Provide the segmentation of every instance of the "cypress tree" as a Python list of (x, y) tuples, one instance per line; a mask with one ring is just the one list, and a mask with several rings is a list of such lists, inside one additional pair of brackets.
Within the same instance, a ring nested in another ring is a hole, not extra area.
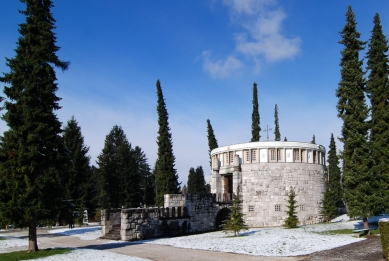
[(141, 182), (140, 187), (142, 198), (142, 204), (148, 206), (154, 205), (155, 192), (154, 189), (154, 175), (147, 161), (146, 155), (145, 154), (140, 147), (136, 146), (135, 147), (133, 151), (135, 159), (136, 164), (141, 178)]
[(275, 128), (274, 132), (275, 136), (275, 141), (280, 141), (281, 137), (281, 135), (279, 130), (279, 126), (278, 111), (278, 107), (276, 103), (274, 111), (275, 124)]
[(68, 164), (68, 169), (61, 178), (65, 191), (65, 199), (69, 200), (73, 200), (78, 208), (83, 211), (86, 208), (91, 207), (90, 189), (89, 183), (91, 175), (90, 165), (90, 158), (87, 154), (90, 148), (84, 145), (84, 137), (82, 136), (81, 129), (73, 115), (64, 128), (63, 137), (68, 156), (70, 160)]
[(341, 52), (342, 56), (340, 64), (341, 66), (341, 77), (336, 94), (338, 101), (337, 105), (338, 115), (343, 121), (340, 140), (345, 145), (341, 155), (343, 160), (344, 193), (344, 197), (347, 203), (349, 216), (359, 216), (363, 217), (365, 229), (368, 226), (367, 219), (373, 212), (378, 199), (374, 196), (374, 188), (369, 169), (370, 167), (369, 148), (367, 140), (368, 134), (368, 125), (366, 121), (369, 111), (365, 101), (365, 81), (363, 77), (362, 60), (359, 60), (359, 51), (364, 49), (365, 43), (359, 40), (360, 34), (356, 29), (356, 25), (355, 16), (352, 9), (350, 5), (346, 14), (346, 24), (340, 33), (342, 38), (339, 43), (345, 46)]
[(64, 148), (61, 136), (61, 124), (54, 112), (60, 108), (58, 103), (60, 98), (56, 96), (57, 86), (54, 66), (64, 70), (68, 69), (68, 63), (60, 60), (55, 53), (60, 49), (56, 44), (56, 37), (53, 31), (55, 27), (55, 20), (49, 10), (54, 6), (50, 0), (39, 1), (25, 0), (27, 10), (19, 12), (27, 17), (25, 23), (20, 24), (19, 32), (20, 36), (17, 43), (16, 56), (11, 59), (6, 58), (6, 65), (11, 69), (0, 80), (9, 85), (4, 88), (4, 92), (8, 99), (5, 103), (6, 113), (2, 116), (9, 128), (1, 139), (0, 213), (16, 225), (29, 228), (29, 241), (28, 252), (38, 251), (36, 228), (39, 220), (46, 219), (53, 217), (61, 203), (60, 197), (61, 189), (59, 181), (59, 175), (64, 163)]
[(259, 141), (261, 136), (260, 135), (261, 128), (260, 127), (260, 118), (258, 106), (258, 100), (257, 85), (254, 81), (253, 88), (253, 99), (252, 104), (253, 102), (252, 121), (252, 135), (251, 142)]
[(377, 197), (383, 201), (379, 203), (382, 207), (389, 207), (388, 199), (389, 193), (388, 189), (389, 183), (389, 175), (388, 171), (389, 167), (389, 62), (387, 53), (388, 51), (388, 42), (382, 30), (379, 14), (374, 15), (374, 25), (369, 44), (369, 49), (367, 53), (367, 61), (368, 77), (366, 90), (371, 104), (370, 142), (370, 147), (372, 158), (374, 162), (370, 174), (376, 178), (376, 184), (379, 188)]
[(339, 158), (337, 154), (337, 150), (336, 145), (333, 134), (331, 134), (331, 136), (328, 154), (328, 174), (329, 178), (328, 185), (328, 189), (333, 197), (332, 199), (334, 205), (337, 201), (341, 200), (343, 192), (342, 193), (341, 182), (341, 171), (339, 167)]
[(159, 127), (157, 141), (158, 148), (157, 159), (155, 166), (155, 204), (158, 206), (163, 206), (164, 202), (164, 194), (175, 194), (179, 193), (180, 189), (180, 185), (178, 181), (178, 176), (176, 172), (175, 165), (175, 157), (173, 153), (173, 147), (169, 124), (168, 121), (168, 115), (159, 79), (156, 83), (158, 102), (157, 108), (158, 116), (158, 123)]
[(206, 193), (206, 184), (204, 176), (204, 172), (202, 166), (198, 166), (196, 169), (195, 174), (196, 172), (196, 187), (197, 193)]
[(207, 134), (209, 150), (210, 163), (211, 169), (212, 171), (212, 166), (211, 151), (216, 148), (218, 148), (218, 145), (216, 137), (215, 137), (213, 129), (209, 119), (207, 119)]
[(287, 141), (287, 137), (285, 135), (284, 140), (285, 141)]

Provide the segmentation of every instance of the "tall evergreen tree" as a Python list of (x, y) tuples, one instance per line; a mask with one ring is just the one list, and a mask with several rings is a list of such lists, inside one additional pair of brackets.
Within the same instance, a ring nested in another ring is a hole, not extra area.
[(342, 190), (341, 183), (341, 171), (339, 167), (339, 158), (337, 154), (337, 150), (336, 145), (333, 134), (331, 134), (331, 136), (328, 154), (328, 175), (329, 179), (328, 184), (328, 189), (333, 197), (332, 200), (333, 200), (333, 204), (340, 200), (341, 200), (343, 192)]
[(145, 154), (140, 147), (136, 146), (135, 145), (134, 151), (133, 151), (135, 159), (141, 178), (141, 185), (140, 185), (142, 197), (142, 204), (148, 206), (154, 205), (155, 192), (154, 189), (155, 189), (154, 184), (154, 175), (147, 161), (147, 159)]
[(320, 214), (323, 216), (324, 222), (330, 222), (332, 217), (335, 215), (337, 209), (335, 205), (334, 204), (334, 196), (332, 191), (330, 191), (327, 187), (327, 189), (323, 194), (323, 199), (321, 203), (321, 205)]
[(52, 1), (48, 0), (37, 1), (25, 0), (27, 10), (19, 12), (27, 17), (25, 23), (20, 24), (19, 32), (20, 36), (17, 43), (16, 56), (11, 59), (6, 59), (6, 63), (10, 70), (0, 80), (9, 85), (4, 88), (4, 92), (8, 99), (5, 103), (6, 113), (2, 116), (9, 128), (1, 139), (0, 192), (0, 213), (12, 222), (21, 227), (27, 226), (29, 230), (29, 241), (28, 252), (38, 251), (36, 228), (39, 220), (48, 219), (56, 213), (56, 209), (60, 204), (59, 172), (64, 164), (64, 148), (61, 136), (61, 124), (54, 112), (60, 108), (58, 103), (60, 98), (56, 96), (57, 86), (54, 66), (64, 70), (68, 69), (68, 63), (60, 60), (55, 53), (60, 49), (56, 44), (56, 37), (53, 31), (55, 27), (55, 20), (50, 11), (53, 6)]
[(109, 208), (125, 206), (130, 207), (139, 207), (141, 200), (141, 192), (140, 190), (141, 178), (131, 145), (128, 141), (121, 127), (115, 125), (106, 137), (104, 147), (97, 159), (97, 163), (99, 167), (98, 173), (101, 189), (101, 204), (103, 208)]
[(366, 120), (368, 116), (368, 108), (365, 101), (365, 82), (363, 77), (362, 60), (359, 60), (359, 51), (364, 49), (365, 43), (359, 40), (360, 34), (356, 29), (356, 25), (355, 16), (350, 5), (346, 14), (346, 24), (340, 33), (342, 37), (340, 44), (345, 45), (342, 51), (341, 66), (341, 77), (336, 94), (338, 101), (337, 105), (338, 115), (343, 121), (340, 140), (344, 143), (344, 148), (341, 155), (343, 160), (344, 194), (348, 208), (348, 214), (351, 216), (362, 216), (364, 220), (364, 225), (366, 229), (368, 225), (367, 217), (371, 215), (376, 207), (376, 202), (380, 202), (374, 195), (374, 182), (369, 170), (370, 166), (369, 149), (367, 140), (368, 134), (368, 124)]
[(173, 147), (169, 124), (168, 121), (168, 115), (159, 79), (156, 83), (158, 102), (157, 108), (158, 116), (158, 123), (159, 127), (157, 140), (158, 150), (157, 156), (158, 156), (155, 166), (155, 204), (158, 206), (163, 206), (164, 202), (164, 194), (175, 194), (179, 193), (180, 189), (180, 184), (178, 181), (178, 175), (175, 168), (175, 157), (173, 153)]
[(82, 136), (81, 129), (73, 115), (64, 128), (63, 137), (64, 143), (67, 150), (69, 161), (67, 170), (61, 178), (65, 191), (65, 199), (69, 200), (69, 199), (73, 200), (77, 207), (83, 210), (91, 207), (92, 204), (90, 194), (92, 188), (89, 184), (91, 174), (90, 163), (90, 158), (87, 154), (90, 149), (84, 143), (84, 137)]
[(254, 81), (253, 88), (253, 99), (252, 104), (253, 102), (252, 121), (252, 135), (251, 142), (259, 141), (261, 136), (260, 135), (261, 128), (260, 127), (260, 118), (258, 106), (258, 98), (257, 85)]
[(275, 124), (275, 128), (274, 132), (275, 136), (275, 141), (279, 141), (281, 140), (281, 136), (279, 128), (278, 110), (278, 108), (277, 103), (275, 106), (274, 112)]
[(202, 166), (198, 166), (196, 169), (196, 174), (197, 180), (196, 178), (197, 184), (197, 193), (206, 193), (207, 191), (206, 184), (205, 180), (204, 173)]
[(371, 174), (376, 180), (376, 185), (380, 188), (377, 190), (378, 196), (382, 200), (381, 204), (382, 208), (389, 207), (389, 203), (387, 199), (389, 196), (389, 175), (388, 171), (389, 167), (389, 73), (388, 42), (383, 34), (379, 14), (374, 15), (374, 25), (369, 44), (369, 49), (367, 53), (367, 61), (368, 77), (366, 90), (371, 104), (370, 146), (372, 159), (374, 162), (370, 170)]
[(193, 193), (191, 194), (197, 193), (196, 188), (196, 172), (194, 168), (192, 166), (189, 171), (187, 185), (188, 185), (187, 189), (188, 193)]
[(212, 170), (212, 165), (211, 152), (213, 149), (218, 148), (218, 145), (216, 137), (215, 137), (213, 129), (209, 119), (207, 119), (207, 134), (209, 150), (210, 164)]

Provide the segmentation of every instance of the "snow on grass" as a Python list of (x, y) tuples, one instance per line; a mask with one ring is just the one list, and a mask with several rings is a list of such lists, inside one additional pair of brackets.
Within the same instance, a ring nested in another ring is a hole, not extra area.
[(22, 239), (20, 238), (8, 237), (4, 235), (0, 234), (0, 237), (5, 237), (6, 239), (0, 241), (0, 253), (12, 252), (13, 251), (20, 250), (17, 248), (29, 246), (28, 245), (28, 240), (24, 238)]
[(85, 261), (94, 260), (104, 260), (127, 261), (151, 261), (150, 259), (146, 259), (142, 258), (123, 255), (106, 251), (86, 249), (77, 249), (65, 254), (55, 255), (43, 258), (35, 259), (38, 260), (44, 261), (71, 260), (81, 260)]
[(51, 230), (47, 231), (50, 233), (55, 234), (61, 234), (63, 235), (76, 237), (82, 240), (93, 240), (97, 239), (102, 236), (101, 227), (99, 226), (97, 227), (82, 227), (70, 229), (66, 228)]

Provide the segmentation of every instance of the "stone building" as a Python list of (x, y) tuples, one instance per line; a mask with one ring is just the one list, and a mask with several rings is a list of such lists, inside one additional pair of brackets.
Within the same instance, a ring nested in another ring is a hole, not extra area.
[(320, 145), (302, 142), (263, 141), (237, 144), (217, 148), (211, 151), (212, 163), (211, 192), (216, 194), (217, 201), (230, 201), (234, 192), (239, 188), (243, 201), (243, 211), (246, 223), (250, 227), (283, 226), (286, 216), (288, 193), (292, 187), (296, 193), (298, 218), (301, 224), (308, 224), (320, 222), (320, 207), (326, 185), (325, 148)]

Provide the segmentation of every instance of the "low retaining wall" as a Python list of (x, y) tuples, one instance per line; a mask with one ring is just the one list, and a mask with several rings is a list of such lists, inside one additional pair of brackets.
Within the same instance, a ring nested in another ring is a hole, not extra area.
[(183, 235), (190, 233), (211, 231), (215, 230), (215, 219), (218, 212), (223, 206), (216, 203), (216, 196), (213, 194), (195, 195), (189, 194), (186, 195), (176, 194), (165, 195), (164, 202), (164, 208), (139, 208), (117, 209), (101, 210), (101, 220), (103, 236), (114, 230), (120, 224), (120, 233), (121, 239), (126, 241), (159, 237)]

